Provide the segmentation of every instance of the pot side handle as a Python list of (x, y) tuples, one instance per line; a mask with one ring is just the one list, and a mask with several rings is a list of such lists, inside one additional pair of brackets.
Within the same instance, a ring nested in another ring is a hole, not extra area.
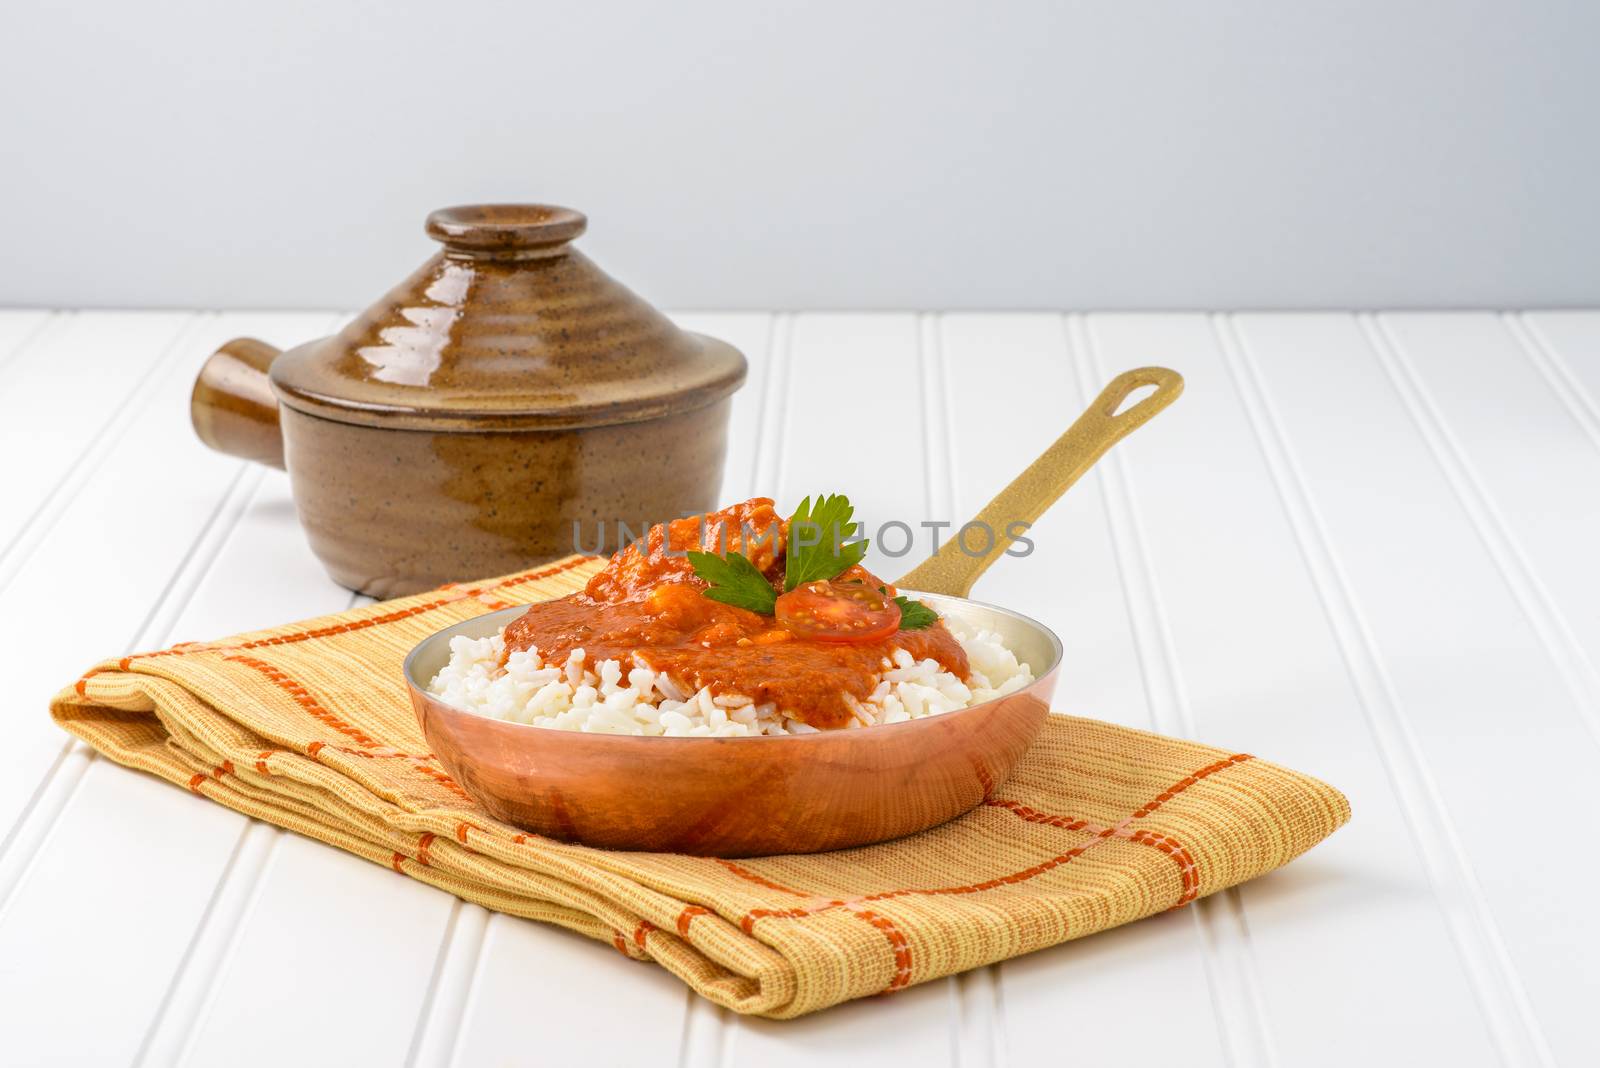
[[(967, 598), (975, 581), (1015, 540), (1013, 523), (1032, 524), (1117, 442), (1160, 412), (1182, 393), (1184, 382), (1179, 372), (1159, 367), (1145, 367), (1124, 372), (1113, 379), (1072, 426), (979, 512), (972, 522), (985, 525), (991, 534), (979, 553), (962, 546), (959, 535), (950, 537), (937, 553), (894, 583), (907, 589)], [(1147, 385), (1155, 390), (1125, 407), (1131, 395)]]
[(208, 358), (197, 377), (191, 397), (191, 423), (202, 442), (218, 452), (283, 469), (285, 464), (278, 403), (270, 386), (266, 372), (281, 350), (254, 338), (238, 338), (225, 343)]

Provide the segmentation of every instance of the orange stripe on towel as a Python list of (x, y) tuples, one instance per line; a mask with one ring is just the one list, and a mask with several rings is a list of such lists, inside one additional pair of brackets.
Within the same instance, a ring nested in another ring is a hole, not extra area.
[(379, 615), (242, 643), (237, 649), (248, 650), (346, 634), (407, 619), (465, 599), (478, 598), (490, 592), (557, 575), (593, 561), (597, 557), (587, 556), (567, 561), (556, 566), (506, 580), (483, 588), (454, 591), (450, 595)]
[(1180, 908), (1197, 898), (1200, 885), (1197, 863), (1187, 847), (1170, 835), (1147, 830), (1130, 831), (1126, 825), (1134, 820), (1146, 817), (1198, 782), (1225, 769), (1252, 759), (1249, 754), (1235, 754), (1184, 777), (1137, 809), (1117, 827), (1103, 829), (1078, 818), (1041, 812), (1011, 799), (992, 799), (985, 802), (989, 806), (1007, 809), (1024, 820), (1072, 830), (1086, 830), (1101, 837), (1114, 836), (1157, 849), (1172, 858), (1179, 868), (1181, 893), (1172, 908)]
[(1133, 813), (1132, 818), (1143, 818), (1159, 809), (1162, 805), (1198, 782), (1229, 767), (1252, 759), (1250, 754), (1236, 754), (1201, 769), (1179, 781)]
[(882, 993), (892, 993), (905, 987), (910, 983), (912, 975), (912, 961), (911, 950), (908, 939), (891, 920), (881, 914), (867, 910), (852, 910), (854, 914), (871, 924), (885, 934), (893, 953), (895, 971), (890, 982)]
[(740, 927), (748, 935), (753, 933), (754, 924), (756, 920), (767, 917), (792, 918), (799, 918), (832, 908), (843, 906), (844, 901), (834, 901), (817, 908), (799, 907), (785, 910), (757, 909), (750, 910), (741, 918)]
[(1194, 860), (1187, 848), (1169, 836), (1141, 830), (1134, 834), (1131, 840), (1155, 848), (1171, 857), (1178, 864), (1181, 883), (1180, 896), (1172, 908), (1180, 908), (1195, 899), (1198, 895), (1199, 881), (1197, 868)]
[(797, 896), (809, 898), (814, 895), (777, 883), (731, 861), (718, 859), (717, 863), (736, 876), (764, 887)]
[(1087, 830), (1091, 833), (1097, 833), (1102, 829), (1085, 820), (1068, 816), (1045, 813), (1011, 799), (995, 798), (984, 802), (986, 806), (1006, 809), (1025, 821), (1043, 824), (1069, 830)]
[(381, 744), (364, 732), (348, 723), (325, 708), (307, 688), (278, 668), (266, 662), (250, 656), (238, 655), (224, 658), (231, 662), (237, 662), (258, 672), (287, 694), (306, 711), (315, 718), (364, 746), (372, 747)]
[(460, 589), (457, 584), (447, 584), (434, 592), (450, 594), (417, 605), (376, 616), (254, 640), (236, 645), (186, 642), (161, 650), (133, 654), (122, 661), (124, 671), (132, 660), (185, 655), (201, 652), (233, 652), (289, 644), (340, 635), (404, 620), (466, 599), (481, 598), (492, 591), (510, 588), (563, 573), (599, 559), (595, 556), (581, 556), (548, 568), (513, 577), (481, 588)]
[(474, 800), (447, 773), (431, 766), (428, 762), (438, 759), (432, 754), (414, 755), (385, 747), (375, 750), (369, 750), (338, 746), (329, 746), (324, 742), (316, 741), (307, 746), (307, 756), (314, 758), (324, 749), (367, 760), (386, 759), (397, 759), (410, 762), (413, 770), (443, 785), (465, 801)]

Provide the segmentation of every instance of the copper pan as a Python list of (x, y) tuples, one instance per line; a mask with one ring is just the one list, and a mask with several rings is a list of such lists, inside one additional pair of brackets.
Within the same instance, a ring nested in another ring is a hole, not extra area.
[[(1036, 681), (1018, 692), (959, 711), (896, 724), (795, 736), (738, 738), (647, 738), (551, 730), (482, 717), (445, 704), (425, 692), (426, 683), (447, 662), (451, 637), (492, 635), (524, 609), (511, 607), (451, 626), (425, 639), (406, 657), (404, 671), (416, 713), (431, 750), (464, 788), (496, 818), (550, 837), (601, 847), (731, 857), (813, 852), (868, 844), (921, 831), (965, 813), (1006, 777), (1043, 725), (1060, 667), (1063, 645), (1049, 627), (1029, 617), (966, 597), (976, 579), (1011, 542), (1002, 535), (984, 557), (968, 555), (952, 542), (896, 583), (902, 589), (968, 626), (995, 630), (1033, 669)], [(1061, 437), (975, 517), (1000, 534), (1015, 520), (1032, 523), (1117, 441), (1166, 407), (1182, 392), (1182, 376), (1164, 368), (1142, 368), (1119, 375)], [(1146, 385), (1155, 390), (1119, 412), (1132, 393)]]

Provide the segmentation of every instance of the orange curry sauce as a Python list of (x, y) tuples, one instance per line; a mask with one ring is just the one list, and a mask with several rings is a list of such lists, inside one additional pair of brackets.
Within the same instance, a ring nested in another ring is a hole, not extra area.
[[(863, 643), (823, 642), (796, 637), (770, 617), (714, 601), (701, 594), (708, 585), (694, 574), (683, 550), (742, 551), (781, 593), (787, 523), (776, 515), (771, 498), (755, 498), (723, 510), (651, 527), (644, 545), (625, 548), (580, 593), (532, 606), (505, 629), (507, 652), (536, 646), (546, 663), (561, 664), (575, 648), (584, 648), (588, 665), (607, 659), (616, 659), (627, 669), (634, 655), (690, 692), (708, 686), (713, 694), (743, 694), (760, 703), (773, 702), (786, 713), (822, 730), (843, 727), (853, 718), (844, 693), (862, 701), (872, 692), (884, 660), (898, 647), (918, 659), (931, 658), (963, 680), (970, 674), (965, 653), (942, 621), (920, 630), (902, 630), (881, 640)], [(858, 566), (840, 577), (888, 586)]]

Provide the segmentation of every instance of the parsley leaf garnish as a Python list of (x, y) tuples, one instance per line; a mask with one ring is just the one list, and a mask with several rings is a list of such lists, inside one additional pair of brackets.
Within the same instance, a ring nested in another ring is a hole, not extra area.
[(789, 521), (785, 567), (785, 590), (789, 591), (804, 583), (833, 578), (861, 561), (867, 550), (866, 540), (845, 543), (857, 530), (858, 524), (852, 521), (853, 507), (845, 495), (818, 496), (814, 506), (810, 497), (805, 498)]
[(711, 586), (703, 593), (707, 598), (762, 614), (773, 615), (777, 594), (768, 581), (747, 557), (736, 551), (730, 551), (727, 556), (698, 551), (688, 551), (687, 557), (697, 576), (708, 582)]
[(900, 629), (905, 630), (923, 629), (938, 621), (939, 617), (936, 612), (921, 602), (912, 600), (900, 594), (893, 599), (901, 610)]

